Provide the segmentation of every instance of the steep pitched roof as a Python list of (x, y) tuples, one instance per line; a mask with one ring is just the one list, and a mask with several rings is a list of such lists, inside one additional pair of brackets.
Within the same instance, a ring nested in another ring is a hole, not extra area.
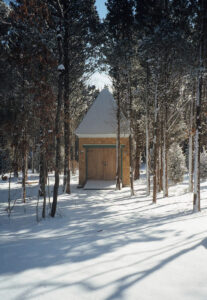
[[(104, 88), (97, 97), (88, 111), (80, 124), (76, 130), (76, 134), (80, 137), (115, 137), (117, 133), (117, 120), (116, 115), (117, 105), (112, 95), (107, 88)], [(122, 114), (121, 121), (121, 135), (128, 136), (129, 134), (129, 123), (126, 118)]]

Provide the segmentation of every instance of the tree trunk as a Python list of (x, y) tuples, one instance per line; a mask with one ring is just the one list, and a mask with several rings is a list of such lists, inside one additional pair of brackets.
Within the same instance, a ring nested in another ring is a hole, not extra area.
[(160, 140), (160, 144), (159, 157), (159, 191), (163, 191), (163, 158), (162, 160), (163, 154), (163, 119), (161, 122)]
[(153, 159), (154, 157), (153, 166), (153, 203), (156, 203), (157, 199), (157, 155), (157, 150), (158, 126), (157, 121), (158, 109), (157, 92), (158, 87), (158, 83), (156, 82), (155, 90), (154, 105), (154, 129), (153, 146)]
[(200, 146), (201, 124), (201, 116), (202, 98), (202, 94), (203, 80), (202, 75), (203, 69), (207, 67), (206, 51), (207, 45), (207, 37), (206, 33), (207, 25), (207, 17), (206, 13), (207, 9), (207, 2), (203, 0), (199, 0), (200, 10), (200, 22), (201, 28), (200, 33), (199, 50), (200, 54), (199, 59), (198, 84), (197, 84), (196, 107), (196, 120), (195, 143), (195, 147), (194, 170), (194, 184), (193, 207), (193, 211), (196, 212), (200, 211)]
[(129, 142), (130, 160), (130, 182), (131, 192), (131, 196), (135, 195), (134, 190), (134, 179), (133, 172), (134, 174), (133, 159), (133, 145), (132, 128), (132, 109), (132, 97), (131, 88), (130, 75), (129, 73), (128, 84), (128, 88), (129, 102), (129, 106), (130, 124), (130, 133)]
[(133, 170), (133, 141), (132, 134), (130, 134), (129, 141), (130, 157), (130, 182), (131, 192), (131, 196), (135, 195), (134, 194), (134, 185)]
[(121, 152), (120, 137), (120, 92), (118, 88), (117, 93), (117, 131), (116, 148), (116, 188), (117, 190), (121, 190), (121, 186), (120, 169), (121, 169), (120, 166), (121, 157), (120, 152)]
[(14, 177), (18, 178), (19, 164), (18, 149), (17, 144), (16, 142), (13, 148), (13, 169)]
[[(61, 138), (60, 140), (61, 126), (60, 127), (61, 119), (61, 113), (63, 85), (63, 70), (59, 70), (58, 83), (58, 90), (57, 105), (56, 112), (55, 127), (56, 147), (55, 168), (55, 182), (53, 192), (53, 199), (51, 212), (51, 216), (54, 217), (56, 213), (57, 202), (59, 185), (59, 181), (60, 163), (60, 146)], [(61, 28), (59, 33), (58, 31), (58, 44), (59, 60), (59, 64), (63, 63), (62, 62), (62, 48), (61, 39), (59, 36), (60, 32), (61, 34)]]
[(191, 131), (189, 134), (189, 155), (188, 159), (189, 171), (189, 189), (188, 187), (189, 192), (193, 192), (193, 136)]
[(148, 96), (149, 80), (149, 73), (148, 62), (147, 65), (147, 79), (146, 96), (146, 180), (147, 182), (146, 193), (148, 197), (150, 194), (150, 157), (149, 140), (149, 100)]
[(23, 142), (22, 157), (22, 199), (23, 203), (26, 203), (26, 148), (25, 141)]
[(26, 167), (25, 172), (25, 179), (27, 182), (28, 178), (28, 149), (26, 148), (25, 164), (25, 169)]
[(163, 132), (163, 149), (162, 153), (163, 157), (162, 156), (163, 166), (163, 197), (168, 197), (168, 163), (167, 158), (168, 154), (167, 139), (167, 113), (168, 113), (167, 109), (167, 105), (165, 105), (165, 113), (164, 117)]
[(193, 192), (193, 127), (194, 107), (193, 103), (194, 97), (194, 93), (193, 91), (192, 99), (190, 105), (190, 122), (189, 139), (189, 153), (188, 157), (189, 181), (189, 192)]
[(34, 162), (35, 148), (35, 141), (33, 138), (32, 152), (32, 161), (31, 162), (32, 174), (34, 174)]
[(162, 191), (160, 189), (160, 146), (158, 146), (157, 151), (157, 190), (158, 192)]
[(45, 159), (43, 149), (40, 149), (40, 159), (39, 163), (40, 161), (39, 169), (40, 173), (39, 174), (39, 187), (40, 185), (39, 192), (39, 196), (44, 196), (45, 192), (45, 187), (47, 180), (46, 172), (45, 167)]
[(25, 90), (25, 67), (23, 63), (22, 68), (22, 99), (23, 101), (22, 106), (23, 118), (22, 137), (22, 200), (24, 204), (26, 201), (26, 185), (27, 167), (27, 121), (26, 112), (25, 105), (26, 107)]
[(46, 173), (46, 166), (44, 154), (42, 152), (41, 156), (42, 154), (42, 180), (41, 184), (42, 184), (41, 188), (43, 199), (42, 218), (44, 218), (46, 217), (46, 182), (47, 178)]
[(163, 197), (168, 197), (168, 168), (167, 163), (168, 165), (167, 158), (167, 154), (166, 137), (166, 133), (164, 133), (163, 142)]
[(198, 82), (196, 100), (196, 123), (195, 142), (195, 149), (194, 168), (194, 185), (193, 204), (193, 211), (196, 212), (200, 211), (200, 143), (201, 123), (201, 109), (202, 89), (202, 77), (200, 73), (200, 71), (198, 77)]
[(134, 178), (135, 180), (140, 179), (140, 148), (136, 146), (135, 161), (135, 167)]
[(137, 124), (136, 137), (136, 143), (135, 158), (135, 168), (134, 179), (136, 180), (140, 178), (140, 148), (139, 141), (140, 143), (139, 138), (139, 127)]
[(65, 178), (64, 182), (65, 186), (64, 187), (65, 193), (71, 194), (70, 193), (70, 145), (71, 147), (70, 138), (71, 133), (70, 132), (70, 109), (69, 88), (69, 44), (68, 13), (68, 5), (66, 2), (64, 5), (64, 38), (63, 43), (64, 65), (65, 69), (64, 76), (64, 132), (65, 148), (64, 169), (64, 174)]
[(75, 175), (76, 168), (76, 164), (74, 163), (76, 163), (75, 158), (75, 136), (74, 134), (71, 138), (71, 166), (72, 174)]

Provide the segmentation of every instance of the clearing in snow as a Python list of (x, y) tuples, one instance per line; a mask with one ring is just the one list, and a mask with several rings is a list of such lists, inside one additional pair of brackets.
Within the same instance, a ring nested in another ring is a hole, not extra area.
[[(28, 198), (26, 204), (21, 203), (21, 186), (13, 180), (11, 198), (19, 197), (9, 219), (6, 212), (8, 191), (8, 182), (0, 182), (1, 203), (0, 218), (1, 237), (0, 242), (0, 299), (10, 300), (41, 299), (106, 300), (119, 299), (132, 300), (136, 299), (143, 300), (198, 300), (207, 300), (207, 267), (207, 182), (201, 183), (201, 202), (202, 212), (192, 214), (192, 194), (187, 192), (187, 177), (184, 183), (169, 187), (169, 198), (164, 198), (158, 193), (158, 203), (153, 206), (151, 197), (146, 197), (146, 186), (145, 177), (135, 182), (136, 196), (130, 197), (130, 188), (124, 188), (120, 191), (104, 190), (91, 190), (77, 189), (77, 175), (72, 180), (72, 195), (65, 194), (59, 195), (58, 208), (58, 213), (55, 219), (49, 218), (37, 223), (35, 214), (38, 185), (28, 185), (27, 190)], [(29, 174), (29, 180), (33, 181), (37, 179), (36, 175)], [(50, 175), (50, 182), (53, 183), (53, 175)]]

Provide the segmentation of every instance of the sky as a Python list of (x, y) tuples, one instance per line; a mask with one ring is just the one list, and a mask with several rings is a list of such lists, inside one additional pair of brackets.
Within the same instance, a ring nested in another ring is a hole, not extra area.
[[(106, 73), (102, 72), (103, 73), (95, 72), (91, 77), (91, 78), (89, 81), (89, 83), (95, 85), (99, 90), (103, 89), (106, 84), (111, 90), (111, 86), (112, 84), (110, 78), (108, 77)], [(102, 19), (106, 16), (107, 10), (106, 6), (105, 5), (106, 0), (96, 0), (96, 2), (97, 10), (101, 19)]]
[(96, 4), (99, 15), (102, 20), (105, 16), (107, 12), (107, 7), (106, 9), (105, 2), (107, 1), (103, 0), (96, 0)]
[(112, 84), (111, 80), (107, 74), (103, 72), (102, 73), (96, 72), (95, 72), (88, 81), (88, 84), (93, 85), (94, 85), (100, 90), (101, 90), (106, 86), (110, 89), (108, 90), (112, 90)]

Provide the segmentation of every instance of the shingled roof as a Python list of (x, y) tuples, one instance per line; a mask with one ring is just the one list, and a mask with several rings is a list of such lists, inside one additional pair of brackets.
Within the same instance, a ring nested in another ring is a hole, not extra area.
[[(117, 105), (112, 95), (106, 87), (100, 93), (93, 103), (80, 124), (76, 130), (76, 134), (80, 137), (116, 137), (117, 131), (117, 120), (116, 115)], [(122, 115), (121, 120), (121, 136), (129, 136), (130, 131), (129, 128), (129, 123), (127, 119)]]

